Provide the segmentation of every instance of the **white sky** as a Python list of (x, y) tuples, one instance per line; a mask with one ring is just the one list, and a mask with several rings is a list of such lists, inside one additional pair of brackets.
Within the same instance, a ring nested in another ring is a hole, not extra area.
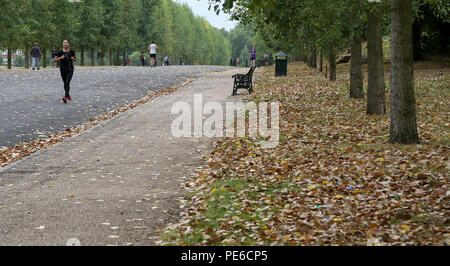
[(224, 28), (229, 31), (237, 25), (237, 21), (230, 21), (229, 16), (221, 12), (218, 16), (214, 11), (214, 5), (212, 6), (210, 11), (208, 11), (209, 5), (208, 0), (174, 0), (175, 2), (182, 3), (187, 3), (191, 8), (194, 14), (206, 18), (209, 23), (213, 26), (220, 29)]

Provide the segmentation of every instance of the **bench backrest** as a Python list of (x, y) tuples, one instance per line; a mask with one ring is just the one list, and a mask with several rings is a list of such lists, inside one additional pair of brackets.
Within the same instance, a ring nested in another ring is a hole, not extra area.
[(248, 80), (251, 82), (252, 82), (252, 78), (254, 71), (256, 68), (257, 67), (251, 67), (247, 75), (248, 76)]

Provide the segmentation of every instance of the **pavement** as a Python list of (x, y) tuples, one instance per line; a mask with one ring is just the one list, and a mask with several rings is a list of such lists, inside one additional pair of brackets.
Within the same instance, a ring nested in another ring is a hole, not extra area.
[(202, 94), (203, 102), (213, 101), (223, 103), (240, 99), (231, 96), (233, 80), (230, 76), (241, 71), (235, 70), (207, 74), (172, 94), (160, 97), (148, 103), (128, 111), (65, 141), (4, 168), (0, 168), (0, 245), (40, 245), (63, 246), (67, 244), (79, 243), (84, 246), (99, 245), (154, 245), (158, 235), (157, 231), (164, 228), (166, 224), (176, 222), (182, 209), (177, 205), (177, 199), (185, 195), (181, 185), (203, 163), (202, 156), (210, 147), (212, 138), (176, 138), (171, 135), (171, 124), (178, 115), (171, 115), (171, 109), (174, 102), (183, 101), (193, 106), (194, 94)]
[(203, 76), (212, 71), (223, 71), (230, 68), (222, 66), (170, 66), (153, 68), (147, 67), (76, 67), (71, 84), (71, 94), (73, 101), (65, 105), (61, 100), (64, 95), (63, 83), (61, 79), (59, 69), (49, 68), (37, 71), (25, 70), (12, 70), (0, 72), (0, 147), (5, 146), (11, 147), (21, 142), (27, 142), (39, 137), (44, 137), (88, 121), (91, 118), (116, 109), (120, 106), (142, 98), (150, 91), (170, 87), (181, 84), (191, 78), (197, 78)]

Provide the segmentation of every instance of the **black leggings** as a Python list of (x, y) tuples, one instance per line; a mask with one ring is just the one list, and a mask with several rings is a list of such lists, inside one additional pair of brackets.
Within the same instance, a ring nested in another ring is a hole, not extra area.
[(74, 70), (64, 69), (61, 68), (60, 71), (62, 79), (64, 83), (65, 97), (70, 97), (70, 93), (69, 95), (70, 89), (70, 83), (73, 76)]

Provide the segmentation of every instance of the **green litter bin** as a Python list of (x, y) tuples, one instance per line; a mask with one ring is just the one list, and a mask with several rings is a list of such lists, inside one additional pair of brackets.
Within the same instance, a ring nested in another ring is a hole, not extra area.
[(287, 76), (287, 59), (288, 57), (284, 52), (280, 51), (279, 53), (275, 55), (276, 60), (275, 61), (275, 76)]

